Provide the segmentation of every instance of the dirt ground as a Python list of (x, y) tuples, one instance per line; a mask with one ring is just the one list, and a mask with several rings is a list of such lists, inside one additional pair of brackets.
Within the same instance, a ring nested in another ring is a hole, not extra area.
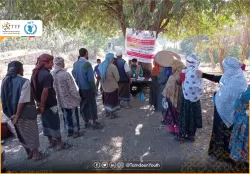
[[(49, 151), (49, 157), (43, 160), (36, 162), (26, 160), (25, 152), (15, 137), (7, 139), (3, 146), (6, 152), (6, 166), (9, 171), (16, 172), (83, 172), (94, 170), (93, 165), (94, 161), (145, 161), (149, 160), (156, 161), (161, 161), (163, 169), (160, 172), (237, 172), (228, 165), (214, 160), (208, 157), (207, 153), (212, 126), (213, 112), (213, 104), (211, 100), (213, 94), (216, 89), (216, 84), (206, 81), (205, 95), (201, 98), (203, 118), (203, 128), (198, 131), (195, 143), (180, 143), (175, 141), (173, 136), (168, 133), (166, 127), (161, 125), (160, 121), (162, 117), (160, 113), (156, 113), (149, 109), (148, 100), (148, 95), (145, 101), (141, 101), (137, 96), (131, 103), (132, 109), (122, 109), (118, 112), (119, 118), (112, 120), (102, 116), (103, 108), (101, 100), (101, 95), (97, 98), (100, 122), (106, 126), (101, 130), (81, 129), (86, 132), (84, 137), (76, 139), (66, 137), (66, 133), (63, 129), (63, 121), (61, 121), (61, 127), (63, 138), (74, 146), (71, 149), (58, 152), (53, 151)], [(44, 150), (48, 144), (47, 140), (42, 134), (42, 130), (40, 118), (38, 118), (40, 135), (40, 149)], [(81, 124), (83, 128), (83, 121), (81, 118)]]

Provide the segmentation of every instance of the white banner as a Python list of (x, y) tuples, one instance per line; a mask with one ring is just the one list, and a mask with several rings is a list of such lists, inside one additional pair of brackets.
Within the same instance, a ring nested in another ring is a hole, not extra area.
[(42, 21), (40, 20), (0, 20), (0, 36), (5, 36), (9, 37), (14, 36), (28, 36), (26, 37), (33, 36), (42, 36), (43, 26)]
[(136, 30), (131, 28), (127, 28), (126, 31), (125, 46), (126, 44), (126, 53), (129, 59), (130, 60), (134, 58), (135, 58), (140, 62), (148, 63), (152, 63), (154, 58), (156, 42), (156, 32), (154, 31)]

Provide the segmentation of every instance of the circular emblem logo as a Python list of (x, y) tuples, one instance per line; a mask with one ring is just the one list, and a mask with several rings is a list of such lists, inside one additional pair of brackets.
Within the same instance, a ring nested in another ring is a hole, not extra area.
[(28, 22), (24, 27), (24, 32), (28, 35), (34, 35), (37, 31), (37, 25), (33, 23), (35, 22)]

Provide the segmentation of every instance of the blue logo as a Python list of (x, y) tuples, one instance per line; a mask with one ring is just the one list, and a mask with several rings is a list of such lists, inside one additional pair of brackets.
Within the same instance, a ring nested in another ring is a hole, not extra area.
[(27, 23), (24, 27), (24, 32), (28, 35), (34, 35), (37, 31), (37, 25), (33, 23), (35, 22), (32, 21), (31, 22), (27, 22)]

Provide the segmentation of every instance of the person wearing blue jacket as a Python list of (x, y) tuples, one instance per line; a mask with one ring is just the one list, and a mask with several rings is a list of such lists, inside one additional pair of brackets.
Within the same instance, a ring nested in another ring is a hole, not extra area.
[(85, 128), (89, 128), (90, 124), (89, 120), (93, 120), (92, 128), (96, 129), (100, 129), (102, 127), (99, 122), (97, 122), (98, 117), (97, 113), (97, 109), (96, 98), (95, 99), (96, 93), (96, 89), (94, 76), (94, 72), (92, 66), (88, 60), (88, 53), (87, 49), (83, 48), (79, 49), (79, 54), (80, 58), (75, 62), (73, 67), (72, 74), (74, 78), (79, 89), (80, 97), (81, 95), (80, 111), (81, 115), (84, 119), (85, 123)]

